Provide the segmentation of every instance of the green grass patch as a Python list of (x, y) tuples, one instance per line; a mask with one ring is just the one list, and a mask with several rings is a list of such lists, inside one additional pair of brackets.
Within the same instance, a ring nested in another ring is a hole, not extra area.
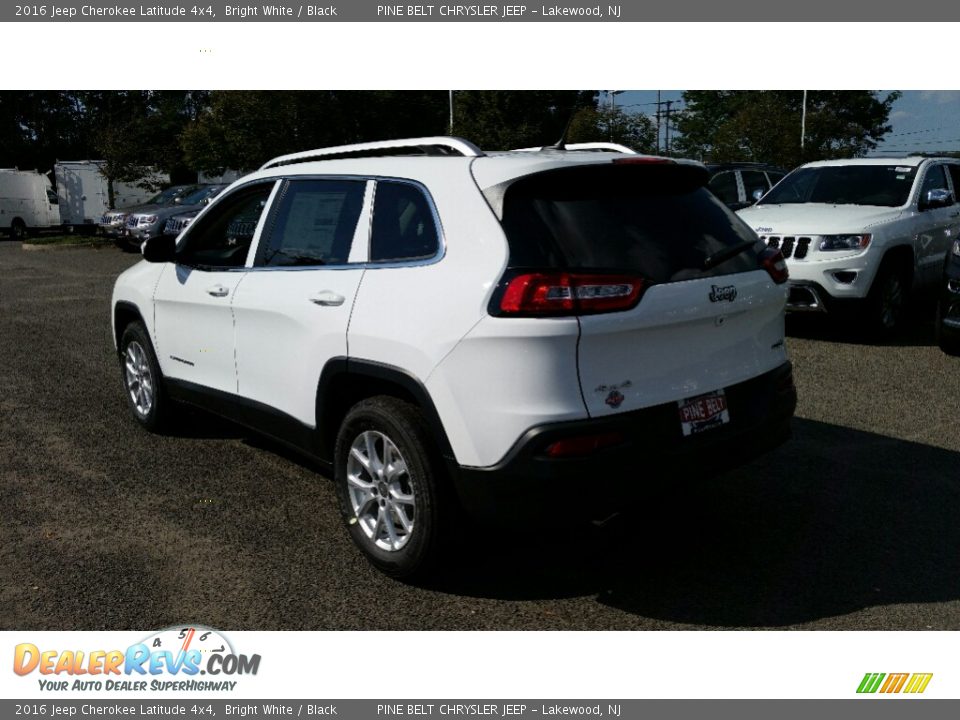
[(108, 245), (113, 244), (113, 240), (101, 236), (76, 234), (60, 234), (56, 235), (43, 235), (26, 238), (23, 242), (24, 245), (43, 246), (91, 246)]

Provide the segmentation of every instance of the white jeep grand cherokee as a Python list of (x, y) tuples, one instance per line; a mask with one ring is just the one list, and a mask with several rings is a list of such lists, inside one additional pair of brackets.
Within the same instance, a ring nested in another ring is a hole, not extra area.
[(181, 401), (212, 410), (299, 449), (331, 468), (346, 525), (355, 542), (380, 569), (399, 578), (425, 572), (460, 509), (488, 518), (526, 518), (531, 510), (560, 505), (563, 518), (599, 512), (673, 481), (684, 467), (706, 473), (743, 461), (787, 439), (796, 397), (782, 333), (787, 274), (779, 252), (764, 247), (749, 228), (704, 188), (709, 174), (701, 164), (583, 148), (487, 154), (459, 138), (423, 138), (316, 150), (274, 159), (221, 194), (180, 236), (147, 240), (142, 261), (118, 277), (113, 295), (113, 326), (127, 400), (135, 418), (149, 430), (159, 429)]
[(836, 160), (810, 163), (792, 172), (753, 206), (738, 213), (770, 247), (779, 248), (787, 260), (790, 276), (788, 310), (823, 312), (840, 308), (845, 300), (858, 301), (868, 328), (880, 333), (893, 331), (902, 319), (910, 292), (939, 284), (948, 250), (960, 230), (960, 207), (955, 203), (960, 186), (960, 159), (907, 157)]

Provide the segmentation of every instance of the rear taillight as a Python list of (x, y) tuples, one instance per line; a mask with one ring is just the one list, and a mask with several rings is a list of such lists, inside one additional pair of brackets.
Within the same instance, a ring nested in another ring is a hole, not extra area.
[(761, 266), (767, 271), (776, 284), (781, 284), (787, 282), (789, 275), (786, 263), (782, 253), (779, 249), (769, 247), (760, 254), (759, 258)]
[(630, 309), (637, 303), (643, 288), (643, 279), (635, 276), (554, 272), (542, 273), (525, 273), (514, 276), (504, 289), (499, 305), (500, 314), (531, 316), (563, 316), (611, 312)]

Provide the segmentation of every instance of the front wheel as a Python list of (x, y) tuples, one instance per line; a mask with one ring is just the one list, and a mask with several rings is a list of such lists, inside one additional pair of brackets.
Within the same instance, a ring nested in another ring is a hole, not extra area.
[(945, 313), (944, 302), (942, 299), (938, 303), (937, 308), (935, 330), (937, 343), (941, 350), (945, 353), (952, 356), (960, 356), (960, 329), (949, 328), (944, 326), (943, 322)]
[(393, 397), (379, 396), (360, 402), (349, 411), (339, 431), (335, 448), (335, 483), (342, 514), (353, 541), (376, 567), (389, 576), (402, 579), (426, 576), (438, 554), (441, 534), (439, 464), (430, 433), (422, 414), (415, 406)]
[(120, 341), (120, 364), (126, 399), (134, 417), (140, 425), (152, 432), (160, 432), (165, 426), (170, 416), (170, 402), (164, 391), (159, 365), (145, 327), (139, 322), (133, 322), (125, 328)]
[(909, 287), (908, 274), (897, 264), (889, 261), (882, 264), (875, 278), (866, 301), (865, 314), (865, 324), (869, 333), (878, 337), (889, 337), (902, 327), (906, 315)]

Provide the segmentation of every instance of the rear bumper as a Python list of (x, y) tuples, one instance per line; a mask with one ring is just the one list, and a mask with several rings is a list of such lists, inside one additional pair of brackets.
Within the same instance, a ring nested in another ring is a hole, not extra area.
[[(471, 514), (482, 519), (513, 524), (559, 506), (563, 519), (576, 515), (584, 519), (604, 517), (644, 494), (681, 483), (685, 478), (709, 476), (743, 464), (785, 442), (790, 437), (790, 422), (796, 406), (796, 394), (789, 362), (765, 374), (726, 389), (730, 423), (690, 437), (683, 437), (676, 402), (614, 416), (533, 427), (520, 439), (502, 462), (490, 468), (454, 467), (454, 482), (461, 505)], [(560, 439), (595, 433), (621, 433), (626, 439), (619, 444), (585, 456), (557, 459), (545, 456), (545, 447)]]

